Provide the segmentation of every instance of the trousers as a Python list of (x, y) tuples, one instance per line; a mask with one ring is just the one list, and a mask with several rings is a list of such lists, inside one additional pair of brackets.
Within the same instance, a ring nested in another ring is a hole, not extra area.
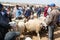
[(54, 25), (49, 25), (48, 28), (48, 36), (49, 40), (54, 40)]

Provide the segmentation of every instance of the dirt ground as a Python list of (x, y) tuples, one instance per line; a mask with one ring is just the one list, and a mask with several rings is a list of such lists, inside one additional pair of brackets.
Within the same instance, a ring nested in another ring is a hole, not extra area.
[[(60, 27), (58, 27), (55, 29), (54, 36), (54, 40), (60, 40)], [(41, 35), (41, 40), (48, 40), (48, 33)], [(37, 38), (38, 37), (34, 36), (33, 40), (37, 40)]]
[[(54, 36), (54, 40), (60, 40), (60, 27), (58, 27), (55, 29)], [(42, 33), (41, 36), (41, 40), (48, 40), (48, 33)], [(38, 40), (37, 35), (36, 37), (36, 33), (32, 33), (34, 34), (30, 34), (30, 36), (32, 39), (33, 40)]]

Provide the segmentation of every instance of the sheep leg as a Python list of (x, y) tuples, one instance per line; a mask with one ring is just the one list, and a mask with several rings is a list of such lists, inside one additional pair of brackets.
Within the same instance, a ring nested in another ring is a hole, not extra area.
[(38, 40), (40, 40), (40, 36), (38, 32), (37, 34)]

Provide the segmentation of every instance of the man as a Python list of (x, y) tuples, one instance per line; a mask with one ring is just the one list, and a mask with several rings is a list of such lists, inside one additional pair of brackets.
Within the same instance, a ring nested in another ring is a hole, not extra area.
[(17, 10), (16, 6), (15, 6), (12, 13), (13, 16), (11, 17), (15, 18), (16, 16), (16, 10)]
[(15, 18), (19, 19), (19, 17), (23, 14), (23, 10), (21, 6), (19, 7), (17, 4), (16, 7), (14, 9), (13, 14)]
[(54, 3), (50, 5), (52, 9), (52, 10), (49, 15), (51, 20), (53, 20), (49, 23), (48, 30), (48, 34), (49, 40), (54, 40), (54, 29), (56, 25), (58, 14), (59, 16), (59, 11), (57, 10), (55, 6), (56, 6)]
[(20, 35), (20, 32), (12, 31), (8, 32), (7, 32), (5, 36), (4, 40), (16, 40), (16, 37)]
[(3, 6), (4, 5), (0, 4), (0, 40), (4, 40), (5, 34), (9, 31), (7, 30), (11, 28), (11, 26), (7, 23), (9, 23), (9, 19), (7, 15), (6, 11), (3, 10)]
[(51, 11), (51, 9), (50, 4), (47, 11), (48, 15), (49, 15)]
[(39, 7), (37, 11), (38, 18), (39, 16), (40, 18), (41, 11), (41, 7)]
[(12, 20), (11, 21), (12, 18), (12, 12), (10, 6), (7, 8), (7, 12), (9, 19), (10, 23)]
[(27, 4), (27, 7), (25, 11), (25, 14), (24, 14), (27, 19), (29, 19), (31, 15), (31, 10), (29, 6)]
[(44, 16), (45, 18), (48, 14), (48, 10), (50, 6), (48, 4), (47, 7), (44, 8)]
[(17, 5), (16, 6), (17, 10), (16, 11), (16, 17), (17, 19), (21, 16), (22, 12), (22, 8)]

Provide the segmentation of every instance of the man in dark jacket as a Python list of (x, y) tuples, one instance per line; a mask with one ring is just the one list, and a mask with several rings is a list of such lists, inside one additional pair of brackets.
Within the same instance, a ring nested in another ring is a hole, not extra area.
[(40, 17), (41, 11), (41, 7), (39, 7), (37, 13), (38, 17)]
[(29, 19), (31, 15), (31, 11), (32, 12), (29, 6), (27, 6), (25, 14), (24, 14), (27, 19)]
[(0, 40), (4, 40), (4, 38), (5, 34), (9, 31), (7, 30), (11, 28), (9, 24), (7, 23), (9, 23), (9, 19), (6, 12), (4, 12), (3, 7), (2, 3), (1, 5), (0, 3)]

